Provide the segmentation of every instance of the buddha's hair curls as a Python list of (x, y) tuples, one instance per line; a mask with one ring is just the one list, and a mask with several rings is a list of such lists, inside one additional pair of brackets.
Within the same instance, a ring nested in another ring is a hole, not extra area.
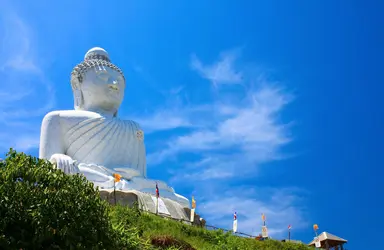
[(83, 62), (82, 62), (75, 66), (71, 73), (71, 81), (70, 79), (71, 85), (73, 90), (78, 89), (79, 89), (80, 86), (79, 86), (82, 82), (85, 74), (89, 69), (100, 66), (108, 67), (119, 72), (122, 76), (125, 83), (125, 78), (123, 73), (122, 70), (115, 65), (111, 63), (110, 59), (106, 56), (94, 53), (88, 55)]

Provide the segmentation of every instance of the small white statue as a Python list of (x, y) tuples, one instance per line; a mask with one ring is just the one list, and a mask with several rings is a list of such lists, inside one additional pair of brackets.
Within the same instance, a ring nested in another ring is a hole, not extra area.
[(133, 121), (117, 119), (118, 110), (123, 100), (126, 84), (123, 72), (111, 62), (108, 54), (104, 49), (96, 47), (87, 52), (83, 61), (74, 68), (71, 75), (71, 83), (74, 96), (75, 110), (55, 111), (49, 113), (44, 117), (41, 128), (40, 148), (39, 157), (55, 163), (58, 168), (69, 174), (81, 173), (90, 181), (102, 189), (111, 189), (115, 184), (112, 174), (117, 173), (122, 176), (122, 180), (116, 184), (116, 189), (125, 191), (134, 190), (155, 195), (155, 187), (157, 182), (163, 197), (176, 201), (184, 207), (189, 207), (189, 202), (186, 198), (175, 193), (173, 189), (161, 181), (150, 180), (146, 178), (146, 155), (144, 141), (144, 134), (139, 125)]

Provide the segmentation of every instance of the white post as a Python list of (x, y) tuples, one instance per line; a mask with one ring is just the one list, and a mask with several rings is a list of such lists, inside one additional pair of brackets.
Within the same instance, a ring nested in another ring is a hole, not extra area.
[(158, 202), (159, 197), (157, 195), (156, 204), (156, 214), (158, 214), (159, 200)]
[(190, 220), (193, 224), (194, 221), (195, 209), (193, 209), (195, 208), (191, 209)]
[(237, 219), (233, 221), (233, 232), (236, 233), (237, 231)]

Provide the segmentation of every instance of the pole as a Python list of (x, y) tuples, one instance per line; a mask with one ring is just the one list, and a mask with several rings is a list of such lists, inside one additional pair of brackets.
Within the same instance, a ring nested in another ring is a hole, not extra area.
[(158, 214), (158, 208), (159, 202), (158, 201), (158, 197), (157, 195), (156, 204), (156, 214)]
[(290, 241), (290, 230), (289, 228), (288, 237), (289, 243)]
[(116, 183), (114, 179), (114, 203), (116, 206)]

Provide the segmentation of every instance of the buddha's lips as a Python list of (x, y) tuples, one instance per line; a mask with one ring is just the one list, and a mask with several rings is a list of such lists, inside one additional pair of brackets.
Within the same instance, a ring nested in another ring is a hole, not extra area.
[(108, 87), (110, 88), (110, 89), (118, 91), (119, 89), (117, 86), (113, 85), (112, 85)]

